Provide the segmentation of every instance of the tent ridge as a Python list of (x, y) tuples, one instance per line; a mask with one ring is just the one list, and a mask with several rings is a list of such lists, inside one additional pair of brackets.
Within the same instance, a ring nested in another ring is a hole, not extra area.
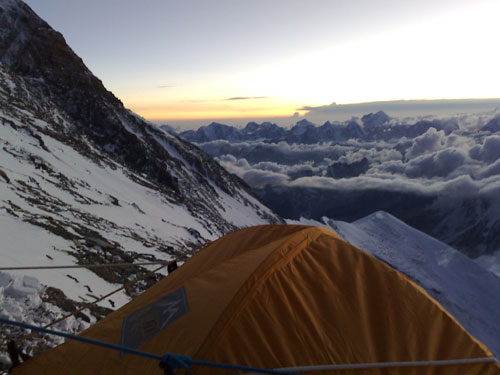
[[(455, 375), (459, 373), (490, 375), (500, 375), (500, 367), (486, 347), (465, 330), (437, 303), (410, 279), (395, 269), (344, 241), (330, 229), (306, 226), (268, 225), (238, 230), (211, 244), (187, 261), (183, 267), (162, 280), (126, 305), (84, 332), (85, 337), (116, 344), (121, 338), (123, 321), (135, 310), (158, 300), (167, 292), (185, 286), (190, 311), (143, 344), (139, 349), (153, 354), (180, 353), (196, 360), (247, 366), (263, 369), (281, 369), (293, 366), (318, 368), (324, 365), (334, 368), (316, 372), (326, 373), (378, 375), (422, 375)], [(13, 371), (15, 375), (35, 374), (112, 375), (163, 374), (156, 361), (138, 356), (120, 356), (115, 352), (71, 340), (24, 363)], [(472, 362), (481, 357), (481, 363), (451, 364), (425, 369), (416, 367), (396, 368), (350, 369), (340, 370), (339, 367), (386, 363), (447, 360), (456, 359)], [(195, 367), (190, 370), (193, 375), (231, 375), (236, 371)], [(136, 328), (147, 333), (154, 322), (164, 320), (148, 314)]]
[[(223, 312), (215, 323), (196, 353), (197, 356), (204, 352), (209, 341), (211, 346), (215, 344), (224, 331), (245, 307), (245, 301), (249, 301), (251, 297), (261, 285), (265, 283), (270, 276), (277, 270), (296, 256), (300, 251), (304, 249), (321, 234), (318, 227), (305, 226), (300, 231), (293, 234), (290, 239), (281, 245), (278, 250), (270, 253), (260, 264), (241, 286)], [(299, 232), (306, 232), (304, 238), (290, 249), (284, 255), (282, 252), (296, 237)], [(276, 257), (278, 252), (280, 255), (276, 262), (269, 263), (271, 258)], [(317, 233), (314, 239), (308, 234), (310, 231)], [(271, 263), (262, 271), (262, 264)], [(257, 273), (261, 273), (259, 276), (255, 277)]]

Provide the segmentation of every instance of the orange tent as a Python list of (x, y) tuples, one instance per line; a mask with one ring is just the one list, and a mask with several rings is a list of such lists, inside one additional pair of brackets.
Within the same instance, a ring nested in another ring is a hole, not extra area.
[[(267, 368), (384, 362), (448, 360), (493, 357), (486, 347), (468, 333), (434, 300), (419, 286), (391, 267), (343, 241), (331, 231), (317, 227), (286, 225), (266, 225), (239, 230), (211, 243), (177, 270), (135, 299), (82, 333), (84, 336), (116, 344), (124, 344), (148, 352), (162, 355), (168, 352), (187, 355), (195, 359)], [(74, 341), (70, 341), (31, 359), (16, 369), (13, 374), (134, 374), (162, 374), (157, 361), (128, 354), (124, 356), (115, 351)], [(500, 374), (498, 362), (461, 365), (338, 371), (334, 374)], [(235, 374), (231, 371), (193, 366), (190, 374)]]

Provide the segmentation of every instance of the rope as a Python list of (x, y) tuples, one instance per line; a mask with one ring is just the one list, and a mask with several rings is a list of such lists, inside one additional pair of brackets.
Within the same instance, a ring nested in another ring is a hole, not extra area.
[(63, 269), (94, 268), (120, 267), (146, 266), (147, 265), (168, 264), (172, 262), (168, 261), (156, 261), (154, 262), (130, 263), (119, 263), (97, 264), (73, 265), (51, 266), (37, 266), (15, 267), (0, 267), (0, 271), (28, 270), (35, 270), (58, 269)]
[(493, 363), (497, 362), (495, 358), (490, 357), (465, 359), (412, 362), (392, 362), (376, 363), (312, 366), (296, 367), (280, 369), (269, 369), (197, 360), (193, 360), (188, 356), (169, 353), (162, 356), (138, 350), (85, 337), (47, 329), (22, 322), (13, 321), (0, 317), (0, 323), (12, 325), (37, 331), (48, 334), (55, 335), (114, 350), (153, 359), (160, 361), (160, 366), (173, 373), (173, 369), (182, 367), (188, 369), (192, 366), (202, 366), (219, 368), (256, 373), (291, 375), (298, 375), (298, 373), (291, 371), (314, 371), (379, 368), (427, 366), (458, 365), (481, 363)]
[[(172, 264), (185, 259), (186, 258), (202, 248), (203, 246), (199, 247), (191, 250), (178, 257), (174, 260), (167, 262), (158, 262), (163, 265), (155, 269), (140, 277), (128, 282), (121, 287), (89, 303), (85, 304), (80, 308), (44, 326), (44, 328), (48, 328), (64, 320), (81, 312), (86, 309), (91, 307), (103, 300), (113, 295), (122, 290), (127, 288), (144, 279), (164, 268)], [(28, 334), (14, 340), (18, 343), (32, 337), (34, 332)], [(137, 263), (133, 265), (139, 265)], [(80, 265), (75, 267), (81, 267)]]
[(187, 356), (168, 353), (164, 355), (159, 355), (142, 351), (127, 347), (97, 340), (85, 337), (47, 329), (22, 322), (13, 321), (0, 317), (0, 323), (8, 324), (49, 334), (63, 337), (90, 344), (103, 347), (114, 350), (153, 359), (157, 360), (168, 368), (174, 368), (183, 367), (188, 368), (191, 366), (205, 366), (250, 372), (259, 373), (285, 375), (300, 375), (293, 372), (282, 370), (266, 369), (254, 367), (228, 364), (213, 362), (194, 360)]
[[(91, 307), (101, 301), (134, 284), (140, 281), (157, 272), (169, 264), (165, 264), (155, 269), (144, 275), (125, 284), (121, 287), (89, 303), (85, 304), (80, 308), (44, 326), (44, 328), (48, 328), (64, 320), (81, 312), (86, 309)], [(32, 337), (34, 335), (34, 331), (30, 333), (14, 340), (18, 343)]]
[(0, 317), (0, 323), (2, 323), (36, 331), (47, 334), (54, 335), (79, 341), (120, 351), (141, 356), (158, 360), (162, 360), (162, 356), (140, 351), (134, 349), (100, 341), (92, 339), (82, 336), (78, 336), (71, 334), (63, 332), (51, 330), (43, 327), (36, 326), (22, 322), (13, 321)]
[(474, 358), (466, 359), (446, 360), (424, 361), (389, 362), (354, 364), (325, 365), (293, 367), (282, 368), (282, 370), (293, 371), (306, 372), (332, 371), (339, 370), (362, 369), (382, 368), (407, 367), (443, 366), (450, 365), (460, 365), (482, 363), (497, 363), (496, 359), (492, 357), (485, 357), (483, 358)]

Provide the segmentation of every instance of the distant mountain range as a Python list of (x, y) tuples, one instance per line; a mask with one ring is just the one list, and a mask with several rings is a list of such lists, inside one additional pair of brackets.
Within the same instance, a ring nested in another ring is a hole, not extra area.
[(465, 114), (477, 113), (487, 113), (500, 108), (500, 98), (491, 98), (487, 99), (438, 99), (416, 100), (400, 100), (369, 102), (346, 104), (341, 104), (333, 103), (328, 105), (314, 106), (307, 106), (299, 109), (305, 112), (304, 117), (313, 122), (322, 123), (328, 120), (344, 121), (354, 117), (360, 117), (368, 113), (375, 113), (379, 111), (383, 111), (387, 113), (392, 117), (401, 118), (418, 118), (423, 116), (443, 117), (461, 116)]
[(500, 199), (493, 192), (500, 184), (500, 151), (496, 151), (500, 145), (500, 112), (490, 112), (480, 116), (472, 115), (442, 119), (422, 120), (411, 122), (395, 119), (381, 111), (367, 114), (356, 120), (316, 125), (306, 120), (299, 121), (289, 129), (267, 122), (260, 124), (252, 122), (241, 128), (215, 123), (192, 130), (179, 133), (181, 137), (197, 144), (220, 161), (227, 168), (247, 181), (269, 206), (283, 217), (296, 219), (303, 217), (318, 219), (325, 216), (348, 221), (356, 220), (378, 210), (387, 211), (409, 224), (439, 239), (473, 257), (500, 251), (500, 213), (497, 209)]
[[(414, 138), (425, 133), (431, 128), (444, 131), (447, 135), (458, 129), (457, 121), (436, 119), (432, 120), (420, 120), (413, 124), (407, 124), (396, 121), (380, 110), (379, 112), (366, 114), (361, 118), (361, 124), (354, 120), (343, 122), (327, 122), (320, 126), (316, 125), (305, 119), (298, 121), (292, 128), (285, 128), (269, 122), (257, 123), (251, 122), (241, 129), (231, 126), (218, 123), (212, 123), (207, 126), (203, 126), (196, 130), (183, 131), (178, 133), (180, 137), (191, 142), (201, 143), (219, 140), (225, 140), (235, 142), (263, 140), (270, 142), (280, 142), (308, 144), (313, 144), (323, 142), (342, 142), (351, 139), (358, 139), (367, 141), (386, 140), (405, 137)], [(495, 118), (482, 127), (484, 131), (497, 132), (500, 127), (500, 118)], [(168, 132), (175, 132), (172, 127), (163, 124), (162, 129)]]
[[(89, 71), (80, 58), (68, 47), (64, 39), (20, 0), (0, 0), (0, 259), (3, 267), (47, 266), (128, 263), (132, 267), (0, 272), (0, 316), (43, 326), (126, 284), (123, 290), (55, 326), (59, 330), (78, 333), (162, 278), (162, 273), (150, 274), (151, 268), (133, 263), (171, 260), (238, 228), (267, 223), (284, 223), (235, 172), (249, 181), (280, 177), (277, 184), (264, 183), (258, 191), (270, 205), (292, 217), (308, 216), (321, 219), (324, 211), (330, 213), (320, 225), (328, 225), (346, 239), (392, 265), (420, 283), (498, 355), (498, 346), (492, 338), (498, 337), (498, 278), (445, 246), (415, 231), (391, 216), (380, 212), (350, 224), (330, 219), (363, 217), (385, 204), (427, 228), (475, 255), (491, 252), (498, 245), (499, 212), (494, 190), (476, 198), (457, 200), (451, 191), (448, 209), (436, 204), (440, 196), (422, 196), (411, 190), (400, 196), (389, 190), (358, 190), (361, 180), (381, 166), (396, 172), (411, 167), (406, 173), (415, 176), (420, 165), (424, 175), (439, 179), (446, 176), (441, 161), (462, 160), (453, 152), (439, 154), (441, 145), (459, 147), (464, 140), (472, 142), (467, 161), (475, 170), (477, 181), (494, 178), (498, 151), (495, 134), (500, 128), (497, 116), (482, 127), (478, 140), (466, 138), (466, 131), (453, 121), (424, 121), (409, 125), (397, 123), (382, 112), (364, 116), (361, 122), (327, 123), (320, 127), (303, 120), (290, 130), (268, 123), (249, 123), (243, 130), (215, 124), (182, 136), (210, 148), (229, 172), (205, 151), (175, 135), (167, 126), (162, 130), (131, 112)], [(22, 343), (35, 353), (63, 340), (34, 337)], [(334, 185), (354, 180), (355, 186), (341, 191), (298, 183), (334, 181)], [(241, 156), (262, 158), (268, 146), (276, 148), (284, 158), (250, 163)], [(0, 340), (24, 335), (22, 331), (1, 327)], [(220, 152), (219, 145), (228, 150), (238, 141), (239, 152)], [(144, 276), (142, 282), (127, 286), (129, 279)], [(298, 142), (299, 157), (292, 155)]]

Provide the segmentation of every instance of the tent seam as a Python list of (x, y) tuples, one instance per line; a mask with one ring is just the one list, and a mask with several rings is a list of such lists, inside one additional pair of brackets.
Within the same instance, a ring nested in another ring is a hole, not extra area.
[[(231, 310), (237, 301), (240, 302), (246, 300), (251, 293), (256, 290), (256, 287), (261, 285), (278, 269), (284, 264), (281, 263), (288, 263), (296, 254), (296, 249), (300, 247), (305, 242), (309, 243), (313, 241), (308, 232), (315, 229), (315, 227), (307, 227), (302, 230), (307, 232), (305, 238), (293, 247), (289, 252), (289, 256), (282, 256), (283, 258), (277, 267), (277, 263), (273, 263), (253, 284), (253, 288), (248, 288), (248, 291), (241, 296), (239, 296), (242, 292), (249, 284), (248, 280), (252, 278), (259, 270), (261, 265), (269, 261), (276, 253), (284, 248), (289, 242), (286, 242), (277, 249), (273, 251), (264, 259), (249, 276), (246, 281), (242, 284), (231, 300), (212, 327), (198, 350), (193, 357), (197, 357), (200, 353), (204, 352), (206, 346), (209, 341), (213, 342), (218, 340), (218, 339), (222, 333), (239, 314), (243, 309), (243, 304), (240, 305), (233, 314), (226, 318), (227, 312)], [(219, 324), (223, 324), (217, 335), (214, 331)], [(228, 320), (224, 323), (222, 323), (224, 318)]]

